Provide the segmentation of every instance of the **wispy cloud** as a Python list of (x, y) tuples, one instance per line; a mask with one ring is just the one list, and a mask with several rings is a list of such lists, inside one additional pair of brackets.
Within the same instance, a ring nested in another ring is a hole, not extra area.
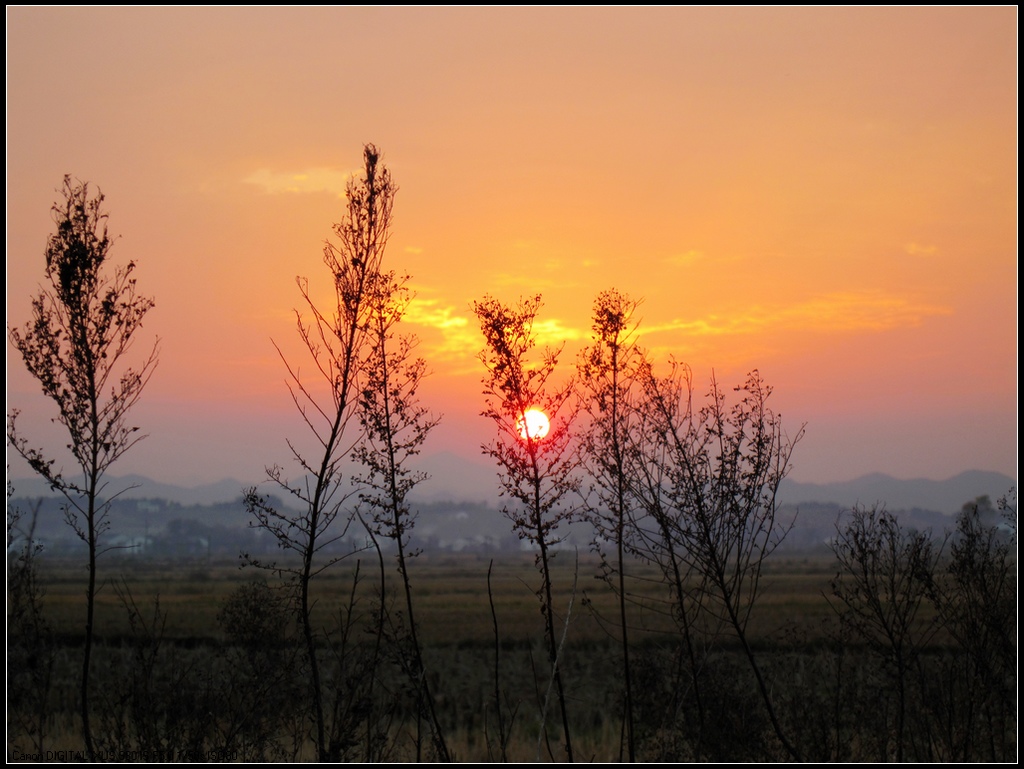
[(556, 347), (563, 342), (577, 340), (585, 337), (585, 332), (575, 328), (565, 326), (557, 318), (533, 322), (533, 330), (539, 345)]
[(705, 257), (701, 251), (691, 249), (683, 253), (671, 255), (663, 259), (664, 263), (674, 266), (689, 266)]
[[(476, 357), (484, 342), (475, 318), (468, 314), (462, 314), (453, 306), (443, 304), (436, 299), (415, 297), (411, 302), (402, 322), (428, 330), (423, 335), (422, 342), (430, 359), (440, 361), (467, 361)], [(567, 325), (557, 318), (534, 321), (533, 331), (539, 347), (557, 347), (567, 341), (574, 341), (584, 338), (585, 332)]]
[(809, 327), (830, 331), (852, 331), (863, 330), (878, 331), (902, 327), (915, 327), (921, 325), (927, 317), (952, 314), (952, 308), (944, 306), (916, 301), (905, 296), (876, 293), (838, 293), (823, 296), (789, 308), (781, 314), (780, 321), (791, 327)]
[(297, 172), (276, 172), (265, 168), (257, 170), (244, 179), (243, 182), (259, 186), (266, 194), (291, 194), (328, 193), (344, 198), (351, 173), (325, 167), (320, 167)]
[(768, 330), (802, 329), (826, 332), (881, 331), (895, 328), (920, 326), (927, 317), (952, 314), (950, 307), (915, 301), (903, 296), (878, 293), (841, 292), (815, 297), (797, 304), (752, 307), (735, 314), (714, 314), (692, 319), (675, 319), (666, 323), (642, 326), (639, 332), (644, 335), (675, 331), (695, 336), (708, 336), (750, 334)]
[(482, 340), (478, 330), (470, 321), (469, 317), (458, 313), (455, 307), (448, 305), (441, 305), (438, 300), (415, 297), (408, 307), (402, 322), (432, 330), (437, 332), (424, 341), (432, 360), (455, 360), (474, 356), (481, 344)]
[(409, 304), (404, 321), (418, 325), (427, 326), (443, 330), (459, 329), (469, 326), (469, 321), (467, 317), (457, 315), (454, 306), (441, 306), (437, 299), (425, 299), (416, 297)]
[(913, 256), (930, 256), (936, 254), (939, 250), (937, 246), (933, 245), (925, 245), (914, 242), (909, 242), (903, 247), (906, 253)]

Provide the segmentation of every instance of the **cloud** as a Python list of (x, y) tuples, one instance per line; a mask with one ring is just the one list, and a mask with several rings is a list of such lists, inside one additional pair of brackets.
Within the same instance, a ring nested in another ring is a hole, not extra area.
[(302, 194), (326, 192), (341, 197), (345, 196), (347, 184), (352, 173), (325, 167), (320, 167), (298, 172), (275, 172), (265, 168), (257, 170), (244, 179), (242, 182), (259, 186), (266, 194)]
[(443, 306), (435, 299), (423, 299), (415, 296), (408, 307), (402, 322), (427, 328), (437, 333), (431, 334), (423, 343), (431, 360), (443, 360), (448, 361), (468, 358), (476, 355), (482, 343), (482, 339), (476, 325), (471, 325), (469, 317), (458, 314), (452, 305)]
[(670, 265), (677, 266), (687, 266), (691, 265), (697, 261), (704, 258), (704, 253), (700, 251), (691, 249), (681, 254), (674, 254), (664, 258), (664, 262)]
[(790, 327), (809, 327), (829, 331), (856, 331), (860, 330), (879, 331), (902, 327), (913, 327), (921, 325), (927, 317), (952, 314), (952, 308), (917, 302), (902, 296), (877, 293), (830, 293), (829, 294), (791, 307), (781, 314), (781, 321)]
[(901, 296), (869, 292), (865, 293), (839, 292), (812, 298), (796, 304), (752, 307), (741, 313), (725, 315), (715, 314), (693, 319), (675, 319), (663, 324), (642, 326), (638, 333), (645, 335), (667, 332), (681, 332), (695, 336), (710, 336), (750, 334), (768, 330), (811, 330), (821, 332), (883, 331), (895, 328), (920, 326), (927, 317), (952, 314), (952, 308), (918, 302)]
[(907, 254), (914, 256), (930, 256), (936, 254), (938, 251), (938, 247), (934, 245), (924, 245), (914, 242), (905, 244), (904, 249)]
[(456, 315), (454, 306), (440, 306), (437, 299), (424, 299), (417, 297), (412, 299), (403, 320), (410, 323), (445, 330), (457, 329), (467, 327), (469, 322), (467, 317)]
[(532, 327), (537, 339), (538, 345), (556, 347), (566, 341), (578, 340), (584, 337), (585, 333), (581, 330), (564, 326), (559, 319), (548, 319), (546, 320), (535, 320)]
[(711, 336), (715, 335), (749, 333), (757, 327), (762, 326), (757, 320), (749, 316), (745, 317), (736, 316), (725, 318), (715, 315), (710, 315), (705, 318), (690, 320), (675, 319), (661, 324), (646, 324), (640, 327), (637, 333), (644, 336), (658, 333), (679, 331), (696, 336)]
[[(472, 370), (476, 371), (475, 360), (484, 343), (475, 318), (459, 313), (454, 306), (441, 304), (438, 300), (415, 297), (411, 302), (403, 319), (403, 323), (419, 326), (430, 331), (424, 333), (422, 341), (427, 359), (439, 361), (474, 361)], [(567, 326), (558, 319), (535, 320), (532, 328), (539, 347), (559, 347), (563, 342), (583, 339), (586, 332)]]

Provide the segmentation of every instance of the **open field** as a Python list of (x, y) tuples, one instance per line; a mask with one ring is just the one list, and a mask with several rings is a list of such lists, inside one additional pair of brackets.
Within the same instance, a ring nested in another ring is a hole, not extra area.
[[(493, 561), (484, 555), (420, 556), (410, 568), (422, 638), (429, 645), (489, 645), (494, 639), (488, 592), (488, 572), (491, 568), (491, 591), (503, 639), (517, 643), (532, 640), (542, 631), (539, 604), (533, 593), (540, 581), (531, 555), (503, 556)], [(97, 633), (101, 639), (115, 640), (130, 632), (127, 615), (115, 587), (126, 584), (140, 607), (158, 600), (166, 615), (167, 638), (223, 641), (216, 617), (230, 594), (242, 584), (263, 578), (274, 585), (274, 577), (252, 567), (240, 568), (236, 559), (193, 559), (153, 560), (110, 557), (101, 561), (101, 570), (108, 576), (97, 605)], [(835, 570), (832, 558), (817, 556), (777, 559), (767, 569), (764, 594), (751, 623), (754, 639), (775, 637), (784, 629), (797, 625), (811, 631), (833, 613), (825, 597)], [(571, 610), (569, 643), (598, 643), (610, 637), (606, 618), (613, 616), (617, 606), (614, 594), (600, 578), (599, 561), (593, 554), (579, 554), (578, 573), (574, 553), (561, 551), (553, 562), (556, 605), (563, 614)], [(45, 559), (39, 561), (46, 608), (55, 633), (70, 640), (81, 632), (85, 608), (83, 585), (85, 571), (80, 563)], [(634, 603), (632, 625), (655, 636), (672, 631), (672, 621), (658, 612), (658, 603), (666, 596), (656, 568), (638, 563), (629, 572)], [(349, 597), (354, 566), (341, 564), (314, 582), (319, 613), (330, 615)], [(380, 579), (379, 567), (365, 560), (358, 565), (365, 590), (372, 593)], [(397, 578), (392, 569), (385, 575), (389, 591), (397, 589)]]
[[(309, 735), (297, 632), (291, 615), (267, 605), (253, 607), (251, 628), (226, 625), (222, 613), (227, 603), (255, 579), (277, 584), (273, 575), (217, 559), (145, 560), (110, 556), (101, 561), (104, 578), (96, 620), (98, 640), (94, 678), (96, 720), (107, 757), (172, 760), (198, 758), (311, 760), (315, 755)], [(459, 760), (557, 760), (562, 757), (551, 705), (545, 706), (549, 674), (543, 642), (543, 621), (535, 594), (540, 579), (531, 556), (446, 555), (416, 558), (411, 574), (428, 676), (453, 755)], [(826, 598), (836, 563), (828, 557), (775, 558), (766, 567), (762, 595), (751, 618), (749, 637), (787, 730), (804, 755), (824, 760), (858, 760), (882, 755), (892, 747), (884, 735), (893, 703), (889, 674), (863, 642), (841, 635), (838, 615)], [(768, 760), (786, 758), (774, 741), (746, 659), (733, 637), (709, 625), (692, 628), (700, 653), (699, 698), (684, 664), (681, 629), (664, 608), (668, 592), (652, 565), (630, 566), (630, 643), (640, 759)], [(358, 716), (367, 745), (350, 747), (350, 756), (413, 761), (420, 753), (416, 713), (401, 666), (401, 612), (389, 597), (386, 620), (379, 615), (380, 566), (370, 559), (357, 564), (360, 578), (353, 592), (356, 562), (342, 562), (315, 581), (316, 621), (326, 630), (318, 654), (352, 701), (367, 703)], [(555, 611), (564, 638), (559, 665), (565, 677), (577, 759), (620, 761), (623, 709), (621, 657), (615, 595), (601, 578), (597, 556), (562, 552), (554, 559)], [(77, 692), (84, 614), (84, 570), (79, 563), (42, 558), (38, 562), (46, 631), (27, 657), (11, 658), (23, 640), (9, 638), (8, 677), (50, 655), (46, 691), (24, 688), (9, 717), (8, 757), (73, 758), (82, 751)], [(917, 663), (922, 697), (941, 676), (962, 669), (951, 640), (935, 633)], [(1013, 734), (996, 730), (977, 754), (991, 758), (1016, 753)], [(933, 736), (914, 755), (948, 756), (954, 749)], [(392, 563), (386, 563), (385, 592), (393, 597), (399, 587)], [(918, 700), (912, 723), (932, 724), (925, 702)], [(943, 707), (960, 707), (941, 688), (932, 694)], [(546, 741), (539, 716), (546, 710), (550, 721)], [(918, 617), (923, 629), (931, 622), (927, 612)]]

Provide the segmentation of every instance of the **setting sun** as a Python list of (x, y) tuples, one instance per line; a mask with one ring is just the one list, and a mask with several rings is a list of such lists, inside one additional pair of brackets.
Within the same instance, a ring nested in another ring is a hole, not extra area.
[(530, 439), (537, 440), (544, 438), (548, 434), (550, 425), (548, 417), (540, 409), (528, 409), (517, 423), (517, 428), (522, 439), (526, 440)]

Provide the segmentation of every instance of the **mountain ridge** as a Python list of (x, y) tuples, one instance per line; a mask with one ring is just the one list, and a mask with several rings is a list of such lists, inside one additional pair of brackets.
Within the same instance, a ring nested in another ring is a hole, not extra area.
[(988, 496), (993, 502), (1016, 487), (1016, 480), (1001, 473), (981, 470), (966, 470), (942, 481), (923, 478), (901, 480), (877, 471), (848, 481), (824, 484), (794, 482), (787, 478), (781, 484), (779, 496), (781, 502), (794, 504), (818, 502), (838, 504), (843, 507), (883, 505), (890, 509), (917, 509), (931, 510), (950, 515), (957, 513), (963, 504), (982, 496)]
[[(1016, 487), (1016, 480), (1002, 473), (979, 470), (967, 470), (944, 480), (925, 479), (898, 479), (880, 472), (873, 472), (848, 481), (825, 483), (796, 482), (786, 478), (780, 487), (779, 502), (783, 504), (830, 503), (843, 506), (884, 504), (888, 509), (925, 509), (952, 515), (959, 511), (963, 504), (982, 496), (989, 496), (993, 502)], [(499, 487), (495, 471), (483, 462), (475, 462), (450, 454), (439, 454), (424, 458), (421, 468), (432, 477), (415, 491), (416, 503), (471, 502), (499, 507)], [(139, 499), (163, 499), (183, 505), (208, 505), (235, 501), (252, 485), (231, 478), (191, 487), (159, 482), (141, 475), (108, 477), (111, 490), (123, 490), (121, 497)], [(11, 497), (26, 498), (57, 496), (40, 477), (8, 479), (12, 489)], [(276, 493), (270, 485), (264, 487), (268, 493)]]

